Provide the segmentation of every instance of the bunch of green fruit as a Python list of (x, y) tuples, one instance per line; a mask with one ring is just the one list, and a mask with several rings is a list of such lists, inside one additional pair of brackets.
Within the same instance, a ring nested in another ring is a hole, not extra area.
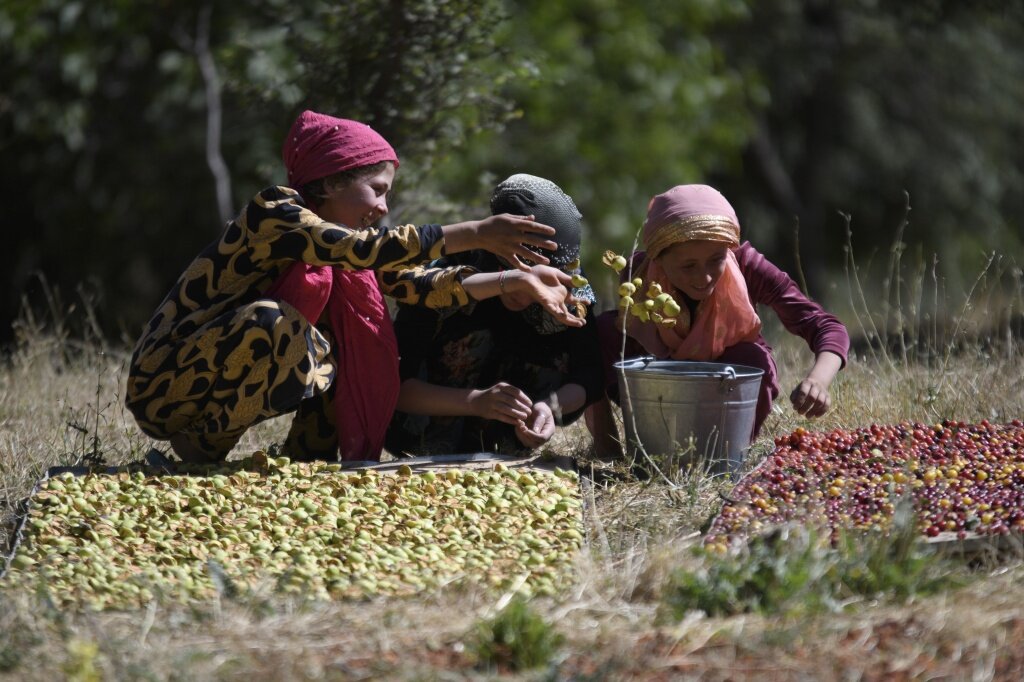
[(342, 471), (339, 464), (297, 463), (256, 453), (253, 457), (193, 476), (140, 471), (76, 476), (67, 473), (45, 480), (31, 499), (18, 551), (11, 561), (3, 589), (45, 589), (55, 602), (95, 608), (133, 608), (159, 597), (181, 600), (210, 598), (225, 581), (242, 593), (271, 583), (284, 592), (319, 598), (406, 595), (459, 580), (504, 588), (525, 575), (524, 593), (549, 594), (566, 581), (583, 538), (578, 480), (575, 473), (496, 469), (414, 473), (406, 466), (391, 474), (371, 470)]
[[(623, 309), (644, 322), (651, 322), (668, 327), (674, 326), (682, 310), (680, 306), (669, 293), (663, 291), (659, 283), (652, 281), (644, 291), (644, 282), (640, 277), (621, 283), (618, 289), (619, 298), (619, 307)], [(628, 265), (624, 256), (606, 250), (601, 261), (619, 274)]]

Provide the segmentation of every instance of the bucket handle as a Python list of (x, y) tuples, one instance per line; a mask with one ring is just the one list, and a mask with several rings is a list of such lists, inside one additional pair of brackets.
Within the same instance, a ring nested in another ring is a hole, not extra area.
[[(735, 381), (737, 377), (735, 369), (730, 365), (724, 368), (719, 376), (721, 382), (720, 386), (728, 393), (734, 392), (736, 388)], [(727, 384), (727, 380), (730, 382)]]
[[(723, 381), (728, 380), (732, 381), (736, 380), (737, 376), (736, 370), (730, 365), (726, 365), (718, 376)], [(652, 355), (646, 355), (634, 358), (633, 360), (641, 362), (645, 370), (650, 364), (650, 363), (656, 360), (656, 356)]]

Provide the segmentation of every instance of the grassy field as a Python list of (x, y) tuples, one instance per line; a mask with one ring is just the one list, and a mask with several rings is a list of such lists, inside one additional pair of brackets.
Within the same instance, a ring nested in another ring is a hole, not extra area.
[[(640, 481), (627, 466), (591, 461), (586, 430), (577, 425), (556, 435), (554, 450), (578, 457), (581, 471), (594, 477), (589, 549), (578, 560), (577, 580), (558, 597), (523, 602), (509, 595), (450, 589), (427, 593), (419, 598), (330, 603), (297, 601), (270, 594), (184, 606), (156, 603), (138, 612), (62, 613), (34, 595), (0, 594), (0, 679), (229, 679), (486, 679), (509, 676), (521, 679), (1024, 679), (1024, 567), (1017, 556), (975, 565), (928, 556), (922, 548), (890, 558), (887, 540), (870, 539), (844, 551), (821, 551), (801, 529), (723, 561), (695, 551), (701, 528), (714, 516), (731, 484), (681, 472)], [(902, 337), (887, 350), (864, 344), (833, 386), (834, 409), (822, 419), (808, 423), (781, 401), (751, 450), (750, 467), (772, 449), (772, 438), (800, 426), (814, 431), (911, 420), (933, 423), (942, 419), (1006, 421), (1024, 416), (1024, 355), (1018, 341), (999, 330), (1021, 303), (1019, 290), (1001, 299), (995, 314), (978, 306), (976, 297), (956, 307), (958, 321), (939, 334)], [(122, 407), (126, 345), (76, 340), (51, 321), (22, 320), (19, 343), (0, 366), (0, 548), (9, 546), (18, 506), (48, 466), (92, 461), (119, 464), (140, 458), (151, 446)], [(768, 329), (769, 340), (777, 345), (784, 393), (811, 362), (806, 349), (778, 330)], [(288, 422), (284, 418), (253, 429), (234, 452), (238, 457), (282, 440)], [(870, 571), (880, 556), (900, 569), (857, 589), (846, 578), (851, 570)], [(853, 306), (851, 331), (887, 336), (883, 322)]]

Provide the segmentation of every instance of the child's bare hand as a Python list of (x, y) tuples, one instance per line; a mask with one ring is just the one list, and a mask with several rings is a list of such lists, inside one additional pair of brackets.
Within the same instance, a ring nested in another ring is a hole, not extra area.
[(831, 403), (828, 387), (811, 378), (806, 378), (793, 391), (789, 397), (794, 408), (799, 414), (809, 417), (818, 417), (823, 415), (829, 410)]
[(535, 265), (528, 269), (539, 281), (548, 286), (555, 286), (560, 285), (568, 289), (572, 287), (572, 277), (568, 274), (554, 267), (546, 265)]
[(530, 416), (532, 409), (532, 402), (528, 396), (518, 388), (504, 382), (500, 382), (489, 388), (472, 391), (469, 399), (473, 414), (484, 419), (501, 421), (510, 424), (517, 425)]
[(554, 251), (559, 245), (545, 237), (555, 233), (554, 228), (535, 222), (532, 216), (515, 216), (508, 214), (498, 214), (477, 222), (476, 229), (478, 247), (491, 252), (522, 270), (530, 270), (530, 263), (548, 264), (549, 259), (527, 248), (528, 245)]
[(570, 276), (558, 269), (543, 265), (534, 265), (528, 272), (521, 275), (523, 291), (539, 304), (553, 317), (560, 322), (571, 327), (584, 327), (585, 321), (569, 312), (568, 306), (579, 303), (571, 295), (572, 280)]
[(524, 446), (531, 448), (539, 447), (548, 441), (555, 433), (555, 421), (549, 405), (543, 402), (538, 402), (532, 406), (532, 412), (526, 420), (519, 422), (516, 426), (516, 436)]

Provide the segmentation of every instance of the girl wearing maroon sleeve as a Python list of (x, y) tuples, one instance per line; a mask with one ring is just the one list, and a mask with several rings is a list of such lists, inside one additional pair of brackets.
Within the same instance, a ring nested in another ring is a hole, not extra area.
[[(627, 335), (626, 358), (644, 354), (666, 359), (744, 364), (764, 370), (752, 432), (755, 438), (780, 391), (773, 351), (761, 334), (761, 322), (755, 308), (758, 303), (773, 308), (787, 330), (805, 340), (815, 357), (810, 369), (789, 395), (795, 411), (809, 417), (822, 416), (831, 407), (829, 388), (838, 371), (845, 365), (850, 340), (846, 329), (840, 321), (802, 293), (792, 279), (747, 243), (740, 244), (740, 224), (732, 206), (720, 192), (706, 185), (679, 185), (651, 199), (642, 233), (644, 251), (634, 254), (631, 277), (643, 279), (642, 291), (655, 283), (681, 304), (677, 317), (659, 322), (611, 310), (597, 319), (606, 371), (606, 391), (617, 400), (617, 383), (611, 364), (620, 358), (623, 324)], [(598, 455), (614, 454), (619, 448), (608, 435), (614, 433), (607, 405), (597, 404), (587, 414)]]

